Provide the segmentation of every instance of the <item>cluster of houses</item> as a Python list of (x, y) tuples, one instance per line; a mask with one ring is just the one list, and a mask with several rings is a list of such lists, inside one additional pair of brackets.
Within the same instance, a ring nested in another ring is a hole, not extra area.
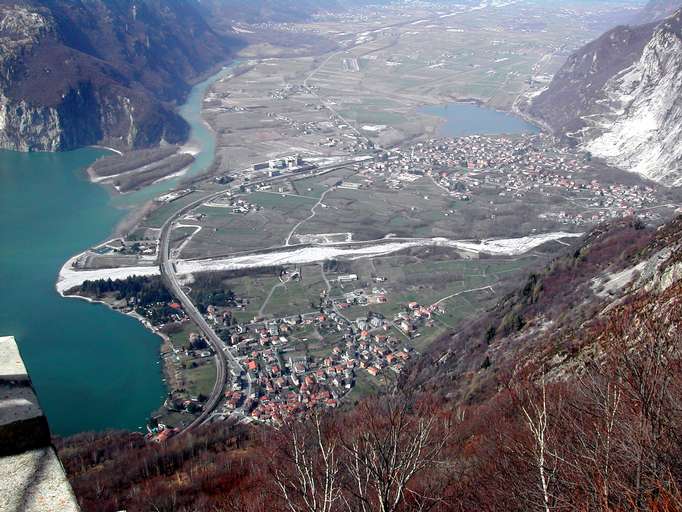
[[(250, 375), (252, 384), (250, 397), (237, 388), (225, 393), (227, 411), (233, 411), (241, 406), (243, 413), (255, 420), (277, 424), (290, 415), (304, 412), (315, 407), (337, 407), (342, 397), (354, 388), (358, 371), (365, 371), (369, 376), (378, 377), (382, 371), (391, 371), (399, 375), (414, 350), (402, 345), (397, 337), (383, 332), (383, 322), (376, 323), (367, 321), (366, 325), (358, 325), (357, 330), (346, 324), (347, 331), (341, 341), (332, 347), (327, 355), (310, 356), (298, 353), (294, 348), (281, 346), (295, 341), (291, 338), (283, 343), (281, 337), (269, 335), (270, 343), (263, 341), (265, 336), (261, 337), (257, 344), (252, 343), (247, 354), (243, 358), (243, 364)], [(320, 313), (313, 322), (328, 323), (329, 319)], [(374, 325), (380, 326), (378, 330), (368, 331)]]
[(288, 83), (281, 87), (270, 91), (269, 96), (274, 99), (279, 100), (285, 100), (292, 96), (303, 94), (314, 94), (320, 91), (318, 86), (307, 86), (300, 84), (294, 84)]
[[(232, 211), (232, 213), (239, 214), (244, 214), (261, 209), (261, 206), (249, 202), (239, 197), (233, 197), (231, 193), (226, 194), (221, 196), (203, 204), (204, 207), (223, 208), (228, 209)], [(190, 218), (189, 220), (195, 220)]]
[[(335, 298), (323, 296), (319, 311), (296, 314), (285, 318), (255, 321), (250, 324), (225, 322), (225, 312), (221, 313), (220, 308), (209, 307), (207, 319), (221, 330), (228, 324), (231, 335), (223, 338), (240, 361), (244, 369), (241, 375), (233, 375), (231, 388), (225, 392), (225, 413), (237, 411), (257, 421), (277, 424), (289, 415), (303, 412), (315, 407), (336, 407), (343, 396), (355, 387), (359, 372), (364, 372), (369, 378), (401, 373), (415, 353), (411, 345), (411, 338), (418, 337), (421, 327), (432, 325), (432, 315), (445, 312), (439, 305), (423, 306), (415, 302), (407, 304), (391, 318), (368, 310), (367, 314), (352, 320), (344, 316), (344, 311), (361, 306), (386, 303), (386, 289), (375, 287), (370, 290), (358, 289)], [(251, 381), (250, 392), (244, 384)]]
[(586, 153), (576, 153), (569, 149), (559, 149), (551, 136), (544, 134), (524, 134), (512, 137), (502, 136), (469, 136), (452, 139), (436, 139), (394, 149), (384, 159), (378, 158), (360, 172), (369, 178), (384, 177), (389, 188), (401, 189), (424, 176), (430, 177), (436, 185), (454, 199), (468, 201), (484, 190), (502, 197), (521, 199), (532, 192), (547, 195), (558, 194), (572, 201), (581, 212), (551, 212), (543, 214), (543, 218), (550, 218), (561, 223), (581, 225), (636, 214), (645, 218), (658, 216), (647, 208), (657, 203), (657, 192), (654, 187), (645, 185), (605, 184), (592, 178), (590, 156)]
[[(656, 199), (655, 189), (649, 186), (603, 185), (598, 181), (581, 175), (591, 167), (588, 154), (576, 154), (567, 150), (559, 150), (551, 137), (545, 134), (510, 137), (471, 136), (454, 139), (447, 139), (417, 144), (402, 153), (400, 163), (409, 167), (415, 166), (431, 174), (439, 184), (453, 193), (465, 196), (467, 192), (483, 185), (491, 185), (500, 189), (499, 194), (521, 198), (531, 191), (543, 192), (561, 190), (590, 200), (584, 206), (606, 210), (622, 210), (643, 208), (654, 203)], [(460, 172), (464, 169), (471, 172)]]

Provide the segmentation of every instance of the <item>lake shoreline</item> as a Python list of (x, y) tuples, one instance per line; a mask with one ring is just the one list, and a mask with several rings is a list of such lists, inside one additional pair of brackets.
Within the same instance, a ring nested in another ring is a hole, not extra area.
[[(209, 168), (215, 159), (215, 133), (210, 125), (203, 117), (203, 101), (212, 84), (226, 75), (232, 66), (221, 66), (216, 72), (194, 86), (196, 90), (188, 94), (186, 103), (179, 108), (180, 113), (192, 127), (189, 137), (178, 152), (186, 152), (196, 156), (195, 162), (180, 172), (163, 178), (148, 187), (122, 194), (110, 183), (95, 180), (92, 170), (92, 164), (83, 169), (82, 177), (91, 184), (105, 191), (109, 199), (108, 207), (117, 210), (127, 210), (115, 225), (112, 233), (103, 241), (90, 247), (95, 248), (105, 244), (119, 236), (123, 236), (139, 222), (152, 206), (153, 198), (177, 187), (181, 180), (199, 174)], [(160, 275), (160, 270), (158, 266), (110, 269), (74, 270), (73, 264), (90, 250), (89, 248), (70, 257), (61, 266), (53, 286), (62, 299), (74, 299), (94, 304), (104, 304), (111, 312), (134, 318), (144, 327), (145, 331), (155, 335), (161, 342), (157, 343), (155, 361), (160, 370), (161, 384), (165, 397), (171, 390), (171, 381), (169, 377), (174, 373), (174, 367), (164, 355), (172, 345), (170, 338), (155, 327), (146, 319), (133, 311), (125, 312), (105, 301), (67, 292), (79, 285), (78, 281), (83, 279), (84, 275), (76, 276), (76, 273), (87, 272), (87, 279), (125, 278), (134, 275)], [(146, 418), (163, 408), (164, 400), (161, 396), (161, 401), (147, 411)], [(109, 147), (101, 147), (97, 149), (106, 150), (120, 155), (124, 153)], [(130, 425), (130, 431), (139, 430)]]
[[(438, 126), (435, 136), (440, 137), (456, 138), (474, 135), (481, 136), (494, 136), (515, 135), (527, 133), (540, 133), (547, 130), (542, 125), (518, 114), (512, 106), (512, 110), (504, 110), (489, 106), (483, 101), (473, 98), (463, 98), (443, 103), (426, 105), (416, 109), (417, 114), (438, 118)], [(478, 130), (469, 126), (470, 119), (475, 119), (477, 123), (482, 123), (501, 127), (491, 130), (484, 128)]]

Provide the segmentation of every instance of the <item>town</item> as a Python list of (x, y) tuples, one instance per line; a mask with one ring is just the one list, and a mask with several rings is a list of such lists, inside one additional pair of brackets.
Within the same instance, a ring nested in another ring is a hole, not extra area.
[(469, 201), (484, 190), (494, 190), (498, 197), (508, 197), (521, 200), (530, 192), (547, 195), (560, 194), (571, 203), (573, 212), (560, 211), (543, 214), (545, 218), (552, 217), (560, 223), (579, 225), (603, 222), (610, 219), (635, 215), (652, 220), (660, 218), (651, 208), (659, 203), (655, 186), (650, 183), (627, 185), (619, 183), (603, 184), (595, 177), (590, 155), (558, 146), (554, 138), (546, 134), (522, 134), (515, 136), (489, 136), (477, 135), (458, 138), (432, 139), (392, 150), (392, 157), (383, 163), (369, 164), (368, 175), (380, 170), (389, 174), (393, 188), (400, 188), (422, 175), (428, 176), (442, 189), (457, 200)]
[[(231, 387), (224, 392), (224, 405), (219, 415), (239, 414), (250, 420), (278, 425), (289, 415), (303, 413), (313, 407), (338, 407), (345, 396), (355, 389), (359, 381), (373, 385), (391, 382), (402, 372), (407, 361), (418, 355), (411, 341), (419, 337), (421, 328), (431, 325), (433, 316), (444, 313), (444, 306), (437, 304), (425, 307), (413, 302), (403, 305), (401, 311), (390, 318), (371, 310), (369, 306), (387, 302), (385, 290), (374, 286), (371, 290), (355, 289), (331, 298), (322, 290), (317, 309), (279, 318), (255, 318), (250, 322), (238, 322), (233, 313), (245, 306), (245, 301), (233, 296), (219, 306), (209, 304), (205, 309), (205, 317), (224, 342), (226, 350), (232, 350), (244, 368), (242, 373), (231, 371)], [(174, 348), (175, 356), (209, 358), (212, 354), (211, 349), (198, 333), (191, 332), (188, 345)], [(172, 391), (166, 405), (193, 415), (202, 409), (202, 398)], [(345, 310), (359, 306), (367, 306), (367, 314), (352, 320), (343, 314)], [(188, 322), (175, 302), (170, 305), (176, 314), (170, 321), (184, 323)], [(356, 275), (340, 275), (337, 281), (350, 286), (358, 279)], [(308, 350), (308, 340), (315, 336), (322, 339), (321, 348)], [(282, 271), (282, 278), (298, 280), (298, 270)], [(165, 324), (156, 324), (155, 328), (164, 331)]]

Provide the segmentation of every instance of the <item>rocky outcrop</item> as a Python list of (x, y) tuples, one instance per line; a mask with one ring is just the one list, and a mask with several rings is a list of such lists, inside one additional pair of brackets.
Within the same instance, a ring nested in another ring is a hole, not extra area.
[(587, 125), (581, 136), (585, 149), (596, 155), (604, 158), (612, 164), (637, 173), (647, 178), (672, 186), (682, 185), (682, 34), (680, 30), (680, 13), (675, 18), (666, 21), (656, 31), (637, 62), (612, 78), (605, 85), (601, 99), (595, 104), (593, 113), (585, 118)]
[(65, 0), (0, 0), (0, 148), (24, 151), (60, 151), (93, 144), (103, 144), (123, 150), (157, 145), (161, 141), (176, 143), (184, 141), (188, 134), (188, 126), (175, 110), (177, 103), (183, 101), (190, 89), (191, 83), (216, 64), (229, 58), (231, 50), (238, 42), (234, 39), (215, 33), (204, 20), (192, 0), (165, 2), (157, 0), (94, 0), (89, 2)]
[(526, 111), (568, 142), (580, 145), (595, 156), (605, 158), (609, 163), (667, 185), (682, 185), (682, 50), (681, 13), (679, 12), (662, 22), (635, 27), (618, 27), (573, 54), (554, 78), (547, 90), (533, 99)]

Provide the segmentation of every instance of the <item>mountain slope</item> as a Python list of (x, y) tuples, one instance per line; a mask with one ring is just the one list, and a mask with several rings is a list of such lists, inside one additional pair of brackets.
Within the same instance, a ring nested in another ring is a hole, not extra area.
[(98, 143), (124, 149), (154, 145), (161, 141), (179, 142), (187, 138), (187, 124), (175, 112), (173, 103), (183, 100), (190, 88), (190, 83), (213, 66), (229, 57), (231, 49), (238, 44), (237, 40), (216, 34), (207, 24), (192, 1), (121, 0), (68, 1), (64, 0), (2, 0), (0, 8), (0, 147), (25, 151), (57, 151)]
[(643, 176), (666, 184), (678, 186), (682, 183), (682, 26), (680, 13), (664, 22), (659, 26), (637, 62), (611, 79), (604, 87), (602, 109), (595, 109), (584, 136), (586, 142), (585, 147), (594, 154), (604, 157), (611, 163), (633, 171)]
[(554, 78), (548, 89), (534, 99), (527, 110), (529, 114), (549, 126), (555, 134), (582, 145), (596, 156), (606, 158), (610, 163), (668, 185), (682, 185), (682, 151), (680, 147), (682, 140), (682, 29), (681, 14), (679, 10), (675, 15), (662, 22), (635, 27), (618, 27), (573, 54)]
[(609, 355), (610, 348), (598, 342), (608, 325), (622, 317), (625, 305), (639, 303), (637, 314), (649, 309), (664, 312), (669, 305), (668, 300), (682, 289), (682, 216), (659, 228), (646, 227), (637, 220), (626, 220), (596, 228), (566, 254), (556, 259), (547, 267), (529, 276), (517, 290), (503, 299), (491, 310), (455, 334), (443, 338), (433, 345), (413, 369), (410, 382), (426, 390), (440, 394), (457, 403), (468, 404), (483, 403), (493, 397), (507, 380), (521, 381), (530, 376), (544, 373), (549, 380), (560, 381), (572, 379), (581, 374), (586, 366)]

